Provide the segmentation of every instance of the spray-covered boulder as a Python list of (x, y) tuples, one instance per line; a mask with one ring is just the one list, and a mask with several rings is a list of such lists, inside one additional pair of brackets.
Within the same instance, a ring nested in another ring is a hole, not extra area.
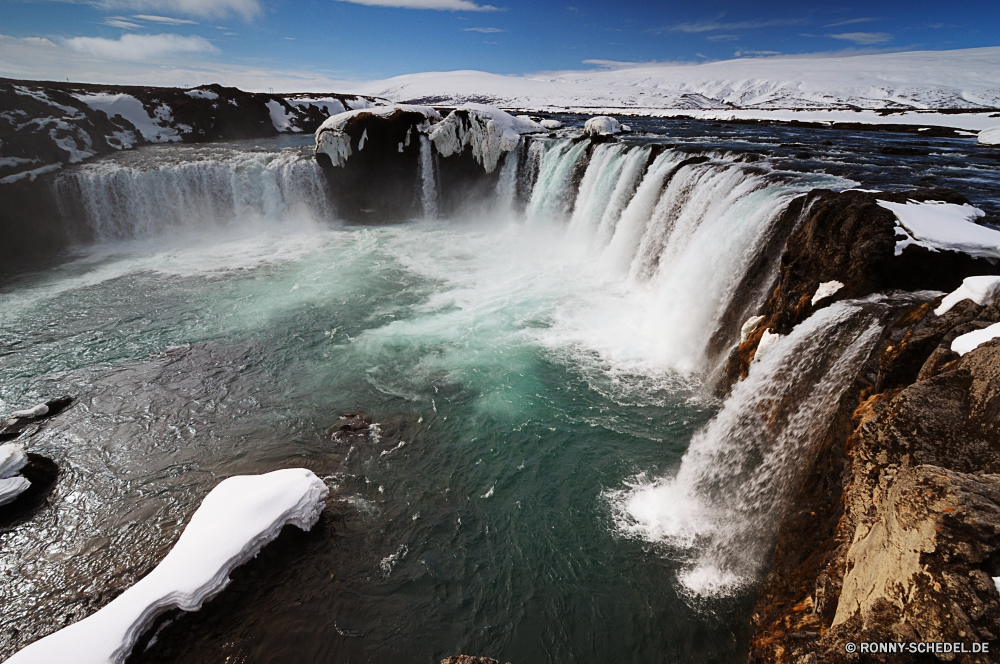
[(978, 136), (978, 142), (983, 145), (1000, 146), (1000, 126), (989, 128), (981, 131)]
[(440, 155), (446, 157), (462, 153), (468, 149), (476, 161), (490, 174), (495, 170), (503, 154), (516, 150), (522, 134), (543, 133), (547, 131), (543, 126), (523, 116), (516, 117), (498, 109), (478, 104), (467, 103), (451, 112), (444, 120), (433, 128), (430, 137)]
[(609, 116), (597, 116), (587, 120), (584, 127), (584, 135), (589, 137), (610, 136), (622, 133), (623, 127), (617, 119)]

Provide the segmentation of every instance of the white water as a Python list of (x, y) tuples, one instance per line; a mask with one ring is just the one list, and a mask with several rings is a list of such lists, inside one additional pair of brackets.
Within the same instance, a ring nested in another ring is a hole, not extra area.
[(609, 492), (619, 528), (628, 534), (682, 550), (689, 563), (678, 579), (694, 595), (729, 594), (757, 581), (768, 556), (777, 524), (826, 432), (842, 394), (856, 374), (880, 335), (879, 308), (875, 303), (847, 301), (823, 309), (779, 339), (767, 355), (752, 365), (749, 378), (737, 384), (715, 419), (695, 435), (677, 473), (673, 477), (651, 478), (640, 474), (629, 489)]
[(115, 160), (107, 160), (79, 167), (58, 182), (61, 197), (71, 200), (74, 188), (82, 204), (86, 219), (98, 240), (103, 241), (155, 236), (163, 233), (234, 225), (247, 226), (262, 222), (279, 223), (290, 217), (332, 221), (334, 214), (322, 172), (313, 159), (303, 159), (295, 152), (247, 152), (231, 151), (223, 158), (216, 158), (131, 165)]
[(420, 196), (424, 219), (435, 219), (438, 215), (438, 193), (434, 167), (434, 155), (431, 142), (426, 135), (420, 134)]

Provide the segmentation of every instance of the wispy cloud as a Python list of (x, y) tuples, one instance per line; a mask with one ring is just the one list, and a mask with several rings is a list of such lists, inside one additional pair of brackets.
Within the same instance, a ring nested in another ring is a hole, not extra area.
[(825, 36), (836, 39), (850, 41), (860, 45), (871, 45), (889, 42), (893, 39), (893, 35), (882, 32), (850, 32), (852, 33), (829, 34)]
[(496, 28), (488, 27), (472, 27), (470, 28), (464, 28), (463, 31), (474, 32), (488, 34), (507, 32), (505, 30)]
[(104, 20), (104, 25), (125, 29), (140, 29), (144, 26), (130, 21), (123, 17), (109, 17)]
[(180, 19), (156, 15), (138, 14), (133, 16), (133, 18), (150, 22), (172, 25), (180, 25), (187, 24), (198, 25), (196, 21), (184, 19)]
[[(180, 14), (204, 17), (222, 17), (232, 15), (237, 15), (249, 20), (260, 14), (262, 10), (260, 0), (96, 0), (97, 5), (106, 9), (114, 9), (130, 11), (140, 11), (145, 10), (169, 14)], [(155, 20), (149, 17), (145, 20)], [(162, 19), (167, 17), (157, 16)]]
[(748, 30), (804, 24), (804, 19), (775, 19), (766, 21), (754, 21), (732, 22), (725, 23), (714, 21), (676, 24), (671, 26), (667, 26), (664, 30), (672, 32), (695, 33), (722, 31)]
[(68, 39), (65, 43), (68, 48), (78, 53), (106, 60), (129, 61), (143, 61), (165, 56), (186, 53), (203, 53), (217, 50), (213, 45), (202, 37), (171, 34), (145, 35), (126, 34), (116, 40), (103, 38), (79, 37)]
[(837, 22), (825, 25), (822, 27), (836, 27), (846, 25), (852, 25), (873, 22), (883, 20), (876, 17), (865, 17), (863, 18), (856, 18)]
[(632, 61), (622, 61), (602, 59), (587, 59), (582, 61), (583, 64), (599, 66), (600, 67), (613, 69), (640, 66), (647, 63)]
[(767, 50), (739, 50), (734, 53), (735, 57), (759, 56), (780, 55), (782, 52)]
[(723, 34), (717, 35), (711, 35), (706, 37), (707, 41), (717, 42), (726, 41), (735, 41), (739, 39), (739, 37), (735, 35)]
[(468, 0), (340, 0), (338, 1), (371, 6), (376, 6), (400, 8), (449, 11), (498, 11), (497, 7), (490, 5), (480, 5)]

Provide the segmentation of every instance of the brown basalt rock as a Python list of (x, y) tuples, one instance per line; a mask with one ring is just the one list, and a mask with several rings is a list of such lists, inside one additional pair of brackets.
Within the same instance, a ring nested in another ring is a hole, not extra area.
[(498, 660), (486, 657), (482, 657), (463, 655), (457, 655), (441, 660), (441, 664), (501, 664)]

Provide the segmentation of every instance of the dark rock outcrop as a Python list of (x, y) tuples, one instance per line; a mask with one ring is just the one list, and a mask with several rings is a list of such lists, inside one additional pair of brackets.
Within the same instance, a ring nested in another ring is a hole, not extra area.
[(462, 655), (457, 655), (441, 660), (441, 664), (501, 664), (498, 660), (486, 657)]
[[(884, 333), (860, 375), (845, 393), (819, 452), (779, 529), (771, 570), (762, 583), (751, 622), (751, 662), (809, 662), (884, 661), (877, 656), (845, 653), (845, 642), (880, 641), (917, 641), (984, 642), (1000, 636), (1000, 596), (990, 577), (1000, 575), (1000, 344), (990, 342), (961, 357), (949, 349), (956, 336), (1000, 322), (1000, 302), (983, 307), (967, 299), (939, 317), (933, 313), (941, 298), (902, 309)], [(765, 319), (738, 350), (731, 365), (746, 371), (764, 327), (784, 333), (818, 308), (840, 299), (893, 290), (954, 290), (965, 276), (998, 273), (994, 264), (952, 252), (915, 251), (912, 245), (895, 257), (892, 215), (884, 216), (871, 194), (814, 192), (805, 202), (802, 223), (789, 239), (778, 282), (764, 312)], [(883, 199), (964, 201), (943, 190), (876, 196)], [(810, 302), (819, 282), (838, 280), (845, 285), (828, 299)], [(890, 656), (892, 662), (924, 661), (935, 656), (908, 653)], [(955, 661), (1000, 661), (997, 654), (960, 655)]]

